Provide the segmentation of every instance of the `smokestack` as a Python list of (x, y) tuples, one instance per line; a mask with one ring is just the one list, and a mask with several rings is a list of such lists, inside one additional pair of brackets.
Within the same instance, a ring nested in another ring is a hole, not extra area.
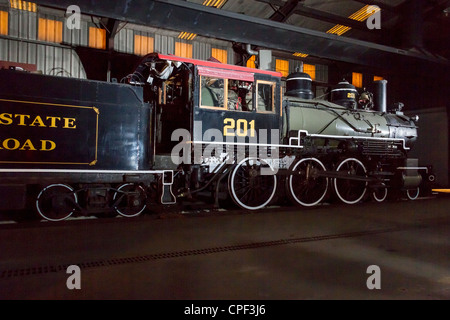
[(373, 82), (374, 106), (374, 110), (377, 111), (385, 113), (387, 112), (387, 80), (379, 80)]

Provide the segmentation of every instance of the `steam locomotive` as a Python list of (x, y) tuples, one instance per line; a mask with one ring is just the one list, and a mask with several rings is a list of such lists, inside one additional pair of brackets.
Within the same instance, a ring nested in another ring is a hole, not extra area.
[(334, 195), (345, 204), (356, 204), (370, 195), (375, 201), (384, 201), (391, 190), (404, 191), (411, 200), (417, 198), (424, 168), (418, 166), (418, 160), (406, 157), (417, 138), (417, 118), (410, 118), (403, 113), (401, 103), (388, 112), (386, 102), (386, 81), (375, 82), (374, 93), (366, 92), (360, 95), (352, 85), (342, 82), (332, 90), (329, 100), (314, 99), (309, 74), (297, 72), (288, 76), (284, 96), (281, 73), (152, 53), (144, 57), (134, 72), (118, 82), (104, 82), (56, 77), (13, 70), (0, 70), (0, 210), (22, 209), (31, 206), (42, 218), (52, 221), (64, 220), (73, 214), (137, 216), (147, 209), (184, 203), (205, 197), (218, 206), (224, 194), (242, 209), (260, 210), (287, 194), (294, 204), (314, 207)]

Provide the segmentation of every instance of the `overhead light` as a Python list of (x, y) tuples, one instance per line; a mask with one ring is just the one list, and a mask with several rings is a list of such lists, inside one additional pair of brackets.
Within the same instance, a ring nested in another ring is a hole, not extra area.
[[(348, 17), (350, 19), (361, 22), (366, 20), (367, 19), (372, 15), (381, 10), (378, 6), (371, 5), (367, 5), (365, 6)], [(352, 28), (347, 26), (338, 24), (339, 25), (336, 25), (332, 28), (327, 31), (327, 33), (334, 34), (338, 35), (339, 36), (350, 30)]]
[(220, 8), (224, 5), (227, 0), (205, 0), (203, 3), (204, 6), (214, 7), (216, 8)]
[(339, 36), (348, 31), (352, 28), (347, 26), (337, 24), (339, 25), (337, 25), (327, 31), (327, 33), (336, 34)]
[(299, 52), (295, 52), (293, 55), (297, 57), (305, 58), (309, 56), (309, 54), (301, 53)]
[(182, 32), (178, 35), (179, 40), (180, 39), (187, 40), (192, 40), (198, 35), (194, 33)]
[(350, 16), (349, 17), (349, 18), (360, 22), (364, 21), (369, 17), (375, 13), (381, 10), (378, 6), (368, 5), (367, 5), (362, 8)]
[[(220, 8), (225, 4), (227, 0), (205, 0), (202, 5), (210, 7)], [(179, 39), (188, 40), (192, 40), (198, 35), (194, 33), (182, 32), (181, 32), (178, 37)]]
[(33, 12), (35, 12), (37, 11), (37, 7), (36, 3), (32, 2), (25, 1), (19, 0), (9, 0), (11, 8), (21, 10)]

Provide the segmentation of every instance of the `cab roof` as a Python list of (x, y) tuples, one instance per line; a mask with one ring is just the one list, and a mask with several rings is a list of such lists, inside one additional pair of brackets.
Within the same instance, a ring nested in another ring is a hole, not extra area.
[(250, 74), (260, 74), (269, 75), (275, 77), (281, 78), (282, 76), (281, 72), (271, 71), (264, 70), (246, 67), (227, 64), (225, 64), (218, 62), (201, 60), (179, 57), (171, 54), (167, 55), (160, 54), (158, 53), (157, 55), (159, 59), (164, 60), (178, 61), (192, 64), (198, 66), (212, 68), (223, 69), (227, 70), (234, 71), (246, 72)]

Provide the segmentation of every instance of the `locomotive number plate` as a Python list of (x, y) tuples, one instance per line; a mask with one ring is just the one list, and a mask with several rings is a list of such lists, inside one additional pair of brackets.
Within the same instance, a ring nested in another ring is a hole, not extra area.
[(245, 119), (240, 119), (236, 120), (231, 118), (228, 118), (224, 119), (224, 125), (223, 132), (224, 136), (231, 136), (248, 137), (246, 136), (254, 137), (256, 136), (255, 125), (255, 120), (250, 121), (250, 122)]

